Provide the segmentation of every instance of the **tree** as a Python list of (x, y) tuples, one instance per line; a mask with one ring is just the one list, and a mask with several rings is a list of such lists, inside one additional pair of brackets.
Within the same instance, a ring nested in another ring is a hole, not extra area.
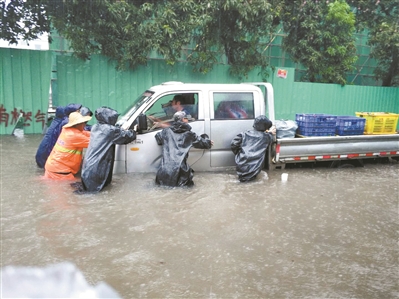
[(10, 42), (12, 44), (17, 44), (19, 39), (22, 39), (28, 41), (35, 39), (42, 34), (50, 31), (50, 28), (48, 18), (45, 13), (45, 4), (41, 4), (40, 1), (34, 0), (30, 1), (20, 0), (12, 0), (7, 5), (5, 1), (0, 2), (1, 21), (0, 24), (1, 31), (0, 32), (0, 38)]
[(382, 79), (382, 86), (399, 86), (399, 4), (398, 0), (369, 1), (365, 0), (350, 0), (349, 4), (353, 7), (356, 14), (356, 26), (358, 31), (368, 30), (368, 42), (371, 47), (371, 57), (377, 60), (378, 64), (374, 72), (377, 79)]
[(350, 7), (342, 0), (337, 0), (332, 3), (327, 3), (330, 1), (296, 1), (284, 0), (281, 14), (284, 30), (288, 35), (283, 41), (283, 47), (291, 56), (295, 62), (300, 63), (307, 69), (303, 79), (313, 82), (335, 83), (346, 84), (346, 73), (354, 68), (353, 66), (357, 59), (354, 34), (355, 26), (354, 28), (355, 21), (354, 14), (350, 11)]
[[(263, 78), (267, 78), (268, 57), (264, 54), (276, 31), (276, 26), (282, 24), (287, 36), (283, 42), (283, 46), (295, 62), (300, 63), (307, 69), (303, 79), (313, 82), (324, 82), (345, 84), (346, 73), (351, 70), (356, 59), (353, 31), (353, 14), (344, 0), (303, 0), (299, 1), (283, 0), (95, 0), (88, 1), (68, 0), (10, 0), (7, 5), (4, 1), (0, 2), (1, 15), (0, 38), (16, 44), (18, 39), (31, 40), (45, 32), (50, 32), (50, 25), (69, 41), (76, 55), (83, 59), (89, 59), (92, 54), (102, 54), (116, 61), (119, 69), (134, 68), (147, 62), (150, 53), (157, 53), (170, 65), (184, 59), (191, 63), (195, 71), (205, 73), (210, 71), (216, 63), (229, 63), (232, 75), (245, 76), (254, 68), (259, 67)], [(372, 47), (372, 56), (379, 62), (375, 73), (385, 86), (398, 84), (399, 13), (398, 0), (348, 0), (356, 16), (356, 26), (358, 30), (369, 29), (369, 42)]]
[[(133, 68), (141, 64), (145, 64), (151, 51), (155, 51), (165, 59), (168, 64), (173, 64), (182, 57), (182, 48), (191, 45), (193, 49), (188, 49), (187, 59), (194, 67), (196, 71), (206, 73), (219, 61), (222, 54), (227, 58), (227, 63), (231, 65), (231, 72), (236, 75), (245, 75), (257, 66), (261, 67), (262, 74), (266, 75), (267, 60), (263, 54), (262, 42), (268, 42), (267, 36), (273, 31), (273, 10), (268, 0), (207, 0), (172, 0), (166, 1), (122, 0), (98, 0), (88, 1), (66, 0), (62, 1), (48, 0), (34, 1), (12, 0), (8, 6), (3, 5), (3, 24), (7, 24), (10, 28), (7, 32), (1, 33), (0, 37), (14, 43), (21, 35), (26, 41), (39, 32), (49, 31), (50, 23), (63, 36), (69, 40), (75, 54), (82, 59), (87, 59), (94, 54), (102, 54), (117, 61), (119, 69)], [(27, 20), (25, 30), (19, 30), (19, 23), (23, 19)], [(33, 18), (33, 11), (41, 18)]]
[(399, 86), (399, 24), (390, 24), (386, 22), (383, 22), (370, 33), (369, 44), (373, 47), (372, 50), (371, 57), (375, 58), (378, 62), (378, 64), (374, 72), (377, 79), (382, 79), (382, 86)]
[(274, 23), (275, 15), (276, 11), (268, 1), (264, 0), (251, 1), (225, 0), (214, 0), (208, 1), (208, 5), (204, 5), (202, 0), (197, 1), (199, 12), (195, 14), (197, 22), (193, 36), (193, 41), (195, 45), (194, 50), (188, 57), (188, 61), (196, 65), (198, 70), (202, 72), (211, 69), (213, 64), (221, 54), (225, 55), (227, 61), (231, 66), (231, 73), (245, 75), (257, 66), (261, 67), (261, 72), (264, 78), (267, 74), (266, 68), (268, 65), (266, 57), (264, 54), (266, 44), (270, 42), (270, 38), (275, 29), (276, 23)]

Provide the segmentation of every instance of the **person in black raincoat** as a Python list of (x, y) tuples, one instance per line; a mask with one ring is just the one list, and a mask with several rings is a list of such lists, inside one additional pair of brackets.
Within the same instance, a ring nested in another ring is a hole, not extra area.
[(36, 163), (39, 168), (44, 168), (46, 162), (60, 134), (62, 128), (61, 124), (65, 115), (64, 112), (64, 107), (60, 106), (56, 108), (56, 112), (55, 117), (52, 121), (39, 146), (35, 155)]
[(136, 132), (133, 130), (124, 130), (116, 126), (115, 125), (119, 115), (117, 111), (108, 107), (99, 107), (95, 112), (95, 116), (98, 122), (92, 126), (91, 131), (90, 142), (87, 151), (83, 160), (81, 175), (82, 186), (79, 186), (78, 191), (81, 192), (99, 192), (106, 186), (111, 183), (112, 178), (115, 150), (115, 144), (127, 144), (136, 139)]
[(174, 114), (173, 119), (174, 120), (171, 126), (157, 133), (155, 137), (158, 145), (162, 145), (162, 158), (160, 167), (156, 173), (156, 184), (174, 187), (175, 186), (190, 186), (194, 184), (193, 179), (193, 170), (187, 163), (188, 154), (191, 147), (206, 149), (210, 149), (213, 143), (205, 133), (199, 136), (194, 132), (191, 131), (191, 126), (187, 123), (188, 119), (186, 113), (183, 111), (179, 111)]
[(253, 126), (254, 130), (249, 130), (239, 133), (231, 142), (231, 149), (235, 155), (236, 169), (240, 182), (253, 181), (263, 168), (266, 150), (271, 143), (276, 132), (275, 128), (269, 129), (272, 127), (272, 123), (266, 116), (262, 115), (255, 118)]

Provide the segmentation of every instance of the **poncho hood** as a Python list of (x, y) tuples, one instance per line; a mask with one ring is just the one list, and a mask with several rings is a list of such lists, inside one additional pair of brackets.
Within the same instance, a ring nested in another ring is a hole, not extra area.
[(81, 104), (77, 104), (71, 103), (72, 104), (68, 104), (64, 109), (64, 112), (66, 116), (69, 116), (71, 113), (76, 111), (80, 109), (82, 106)]
[(259, 116), (255, 118), (253, 128), (258, 131), (265, 131), (269, 129), (272, 125), (272, 123), (266, 116), (262, 115)]
[(176, 121), (172, 123), (171, 130), (176, 133), (182, 133), (188, 131), (190, 131), (192, 129), (190, 125), (184, 122), (180, 121)]
[(104, 107), (102, 107), (98, 108), (95, 112), (95, 116), (99, 124), (106, 124), (115, 125), (118, 119), (119, 115), (119, 113), (115, 110), (111, 108), (102, 106)]

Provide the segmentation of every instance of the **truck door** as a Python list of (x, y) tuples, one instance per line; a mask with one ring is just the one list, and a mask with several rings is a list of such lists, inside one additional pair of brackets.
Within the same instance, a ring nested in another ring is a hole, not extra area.
[(254, 94), (251, 90), (247, 92), (237, 91), (215, 92), (211, 91), (209, 96), (211, 100), (210, 109), (211, 122), (210, 129), (211, 135), (210, 137), (214, 142), (211, 152), (211, 167), (216, 167), (235, 166), (234, 154), (232, 152), (230, 147), (231, 141), (238, 133), (252, 128), (255, 115), (255, 112), (259, 113), (261, 112), (255, 111), (254, 100)]
[[(137, 139), (126, 146), (126, 168), (128, 173), (133, 172), (156, 172), (159, 167), (161, 160), (161, 149), (163, 148), (156, 143), (155, 135), (163, 129), (169, 126), (172, 122), (175, 111), (172, 105), (172, 101), (176, 95), (182, 96), (184, 103), (182, 103), (186, 112), (191, 114), (193, 120), (188, 123), (192, 126), (192, 130), (198, 134), (204, 133), (204, 119), (198, 119), (202, 108), (198, 100), (199, 94), (190, 92), (172, 92), (165, 93), (155, 98), (149, 103), (145, 107), (142, 112), (147, 116), (148, 125), (148, 129), (137, 135)], [(190, 152), (188, 164), (195, 163), (201, 159), (202, 150), (192, 149)], [(209, 160), (208, 165), (209, 168)]]

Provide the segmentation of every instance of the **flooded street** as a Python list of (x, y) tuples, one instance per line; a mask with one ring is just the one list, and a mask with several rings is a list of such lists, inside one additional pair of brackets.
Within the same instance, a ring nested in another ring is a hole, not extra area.
[[(114, 175), (112, 184), (99, 194), (81, 195), (75, 194), (69, 182), (50, 181), (42, 178), (44, 171), (37, 168), (34, 156), (43, 135), (26, 135), (22, 138), (1, 135), (1, 265), (40, 266), (69, 261), (76, 265), (92, 285), (104, 281), (119, 293), (122, 298), (380, 298), (399, 298), (399, 223), (398, 212), (399, 190), (399, 163), (366, 163), (365, 167), (333, 169), (325, 168), (298, 168), (270, 171), (251, 183), (239, 183), (234, 171), (219, 173), (194, 173), (194, 188), (171, 189), (155, 186), (155, 173)], [(288, 173), (288, 181), (282, 182), (280, 175), (284, 172)]]

